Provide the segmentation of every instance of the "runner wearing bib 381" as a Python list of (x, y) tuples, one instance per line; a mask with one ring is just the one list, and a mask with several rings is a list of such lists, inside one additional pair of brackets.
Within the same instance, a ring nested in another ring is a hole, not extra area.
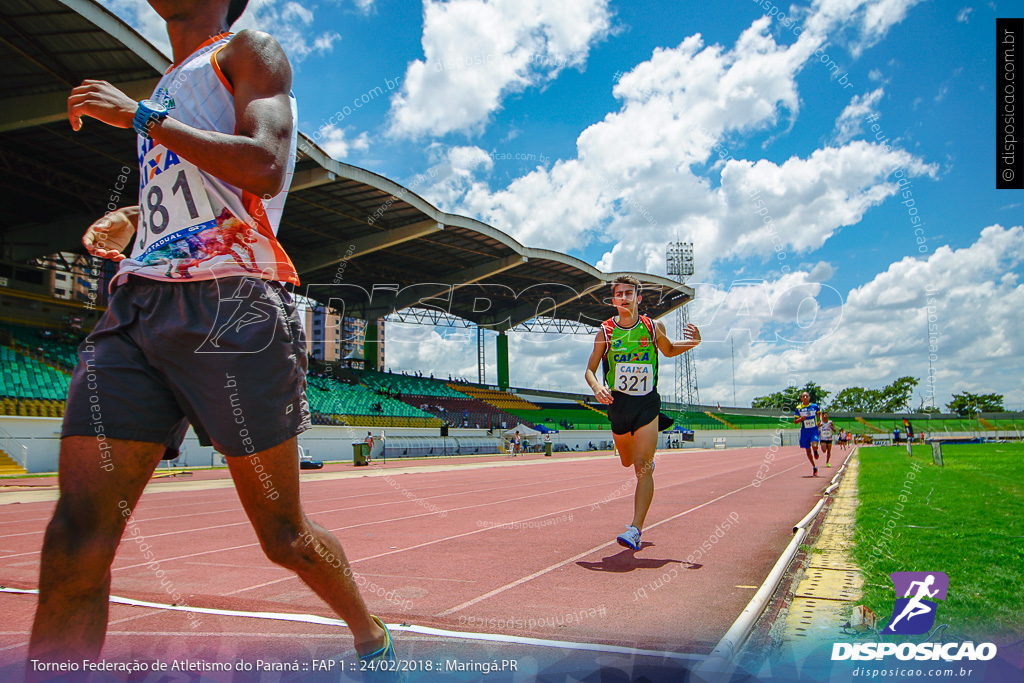
[[(674, 357), (700, 344), (699, 330), (693, 325), (687, 326), (686, 339), (674, 342), (667, 337), (664, 324), (639, 314), (640, 281), (631, 276), (620, 276), (612, 284), (612, 301), (619, 315), (604, 322), (596, 338), (584, 377), (598, 401), (607, 405), (615, 444), (624, 467), (633, 466), (637, 477), (632, 524), (617, 539), (620, 545), (639, 551), (641, 531), (653, 498), (654, 488), (653, 472), (658, 433), (672, 424), (670, 419), (660, 414), (660, 397), (657, 391), (658, 359), (659, 350), (667, 357)], [(604, 369), (602, 382), (595, 372), (602, 363)]]
[[(107, 308), (81, 348), (66, 398), (59, 457), (60, 496), (44, 535), (39, 561), (39, 595), (27, 657), (47, 663), (99, 659), (108, 625), (111, 568), (119, 543), (146, 485), (165, 453), (178, 451), (190, 423), (202, 445), (215, 447), (225, 457), (241, 503), (268, 560), (291, 570), (343, 619), (363, 666), (396, 678), (394, 650), (386, 625), (368, 612), (338, 539), (306, 517), (300, 500), (298, 435), (311, 427), (306, 387), (306, 345), (296, 302), (280, 281), (298, 283), (294, 267), (275, 237), (296, 161), (297, 109), (291, 92), (292, 72), (283, 49), (273, 37), (258, 31), (228, 32), (246, 8), (246, 0), (148, 0), (149, 7), (164, 20), (175, 61), (149, 98), (138, 103), (106, 80), (84, 80), (68, 96), (68, 116), (74, 132), (85, 125), (118, 146), (136, 138), (140, 172), (139, 205), (111, 211), (88, 226), (82, 242), (91, 255), (120, 263)], [(29, 668), (29, 683), (52, 678), (49, 667)], [(107, 73), (85, 61), (82, 72)]]

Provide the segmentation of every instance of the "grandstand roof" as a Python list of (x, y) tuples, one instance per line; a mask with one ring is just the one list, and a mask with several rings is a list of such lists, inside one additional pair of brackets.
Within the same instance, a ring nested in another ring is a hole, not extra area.
[[(445, 312), (502, 331), (538, 316), (594, 324), (608, 317), (607, 290), (600, 288), (622, 273), (603, 273), (583, 261), (554, 251), (525, 247), (499, 229), (467, 217), (444, 213), (407, 188), (366, 170), (335, 161), (301, 132), (295, 173), (278, 238), (295, 263), (304, 284), (299, 292), (354, 317), (374, 319), (412, 305)], [(57, 252), (81, 250), (80, 237), (86, 226), (104, 212), (123, 166), (132, 172), (119, 205), (135, 203), (135, 137), (128, 131), (114, 129), (87, 119), (81, 131), (73, 134), (66, 119), (68, 91), (86, 78), (109, 80), (137, 100), (147, 97), (171, 61), (127, 25), (92, 0), (8, 0), (0, 13), (0, 185), (4, 190), (0, 208), (7, 219), (0, 227), (2, 257), (21, 261)], [(667, 278), (631, 272), (644, 283), (644, 311), (657, 318), (693, 299), (693, 290)], [(335, 278), (345, 261), (343, 278)]]

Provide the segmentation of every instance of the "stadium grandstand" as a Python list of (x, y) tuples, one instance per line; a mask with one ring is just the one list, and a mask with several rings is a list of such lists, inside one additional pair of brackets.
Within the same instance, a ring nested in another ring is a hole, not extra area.
[[(362, 429), (388, 429), (388, 439), (428, 439), (403, 449), (406, 455), (494, 452), (501, 444), (501, 431), (522, 425), (541, 432), (557, 432), (560, 447), (577, 449), (611, 441), (606, 410), (589, 395), (509, 386), (509, 330), (590, 334), (609, 311), (601, 293), (620, 272), (606, 273), (566, 254), (523, 246), (502, 231), (472, 218), (445, 213), (394, 181), (335, 160), (300, 132), (295, 171), (278, 238), (296, 265), (303, 284), (296, 294), (313, 307), (332, 312), (346, 329), (358, 329), (360, 344), (329, 360), (311, 345), (308, 397), (315, 427), (300, 438), (305, 448), (330, 461), (351, 457), (350, 445), (365, 438)], [(135, 186), (138, 173), (134, 134), (91, 125), (72, 135), (67, 122), (67, 93), (85, 78), (106, 79), (137, 100), (148, 95), (170, 61), (122, 21), (94, 1), (36, 0), (5, 19), (17, 35), (40, 35), (0, 60), (0, 182), (5, 188), (0, 204), (6, 219), (0, 229), (0, 448), (24, 471), (55, 471), (60, 419), (77, 347), (104, 309), (113, 265), (85, 255), (79, 240), (86, 226), (108, 210), (111, 185)], [(454, 382), (432, 377), (429, 366), (413, 374), (384, 372), (387, 321), (438, 325), (459, 323), (497, 334), (497, 379), (484, 382), (482, 358), (477, 382)], [(743, 447), (790, 439), (797, 429), (788, 416), (746, 409), (663, 404), (678, 428), (695, 432), (693, 446), (708, 446), (720, 434)], [(911, 416), (916, 429), (931, 433), (1019, 435), (1024, 417), (1000, 414), (968, 419), (951, 416)], [(693, 289), (665, 277), (629, 272), (642, 283), (646, 313), (660, 319), (692, 301)], [(905, 415), (833, 415), (836, 425), (866, 439), (889, 437)], [(186, 442), (187, 462), (216, 461), (191, 435)], [(441, 428), (452, 428), (451, 437), (437, 448)], [(339, 266), (346, 266), (342, 283), (337, 278)], [(122, 204), (134, 203), (128, 191)]]

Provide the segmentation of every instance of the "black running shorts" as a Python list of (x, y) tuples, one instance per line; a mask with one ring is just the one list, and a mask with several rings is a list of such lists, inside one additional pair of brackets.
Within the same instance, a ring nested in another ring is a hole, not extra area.
[(177, 449), (191, 423), (202, 445), (214, 447), (226, 456), (245, 456), (274, 447), (311, 427), (305, 380), (307, 362), (304, 335), (293, 300), (281, 284), (256, 278), (235, 277), (189, 282), (163, 282), (129, 275), (126, 282), (115, 290), (104, 315), (79, 349), (79, 361), (71, 377), (61, 436), (92, 436), (163, 444), (168, 449)]
[(660, 415), (661, 400), (658, 391), (653, 391), (643, 396), (633, 396), (619, 392), (612, 392), (613, 401), (608, 410), (608, 416), (611, 423), (613, 433), (618, 435), (634, 433), (654, 420), (659, 419), (658, 432), (669, 428), (673, 422), (670, 418)]

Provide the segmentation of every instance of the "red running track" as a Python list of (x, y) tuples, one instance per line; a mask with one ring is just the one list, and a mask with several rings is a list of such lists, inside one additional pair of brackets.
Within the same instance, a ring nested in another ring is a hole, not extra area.
[[(302, 496), (308, 516), (338, 536), (361, 583), (370, 610), (390, 623), (406, 623), (465, 632), (498, 634), (706, 655), (742, 611), (792, 537), (792, 526), (814, 506), (834, 470), (826, 469), (815, 479), (801, 449), (779, 448), (773, 461), (765, 461), (767, 449), (660, 451), (655, 475), (656, 491), (639, 552), (625, 550), (614, 542), (632, 516), (634, 476), (611, 455), (466, 459), (411, 463), (391, 462), (381, 469), (303, 474)], [(131, 538), (124, 540), (112, 568), (112, 595), (169, 604), (166, 586), (180, 592), (189, 607), (334, 616), (294, 575), (266, 561), (229, 483), (212, 477), (151, 483), (135, 512), (136, 541), (143, 537), (164, 575), (164, 586)], [(221, 651), (241, 652), (246, 643), (319, 636), (337, 638), (338, 627), (203, 614), (190, 620), (185, 612), (145, 607), (112, 605), (110, 630), (104, 654), (168, 651), (175, 642), (183, 652), (212, 637)], [(36, 588), (41, 537), (54, 505), (52, 501), (0, 505), (0, 585), (17, 588)], [(36, 596), (0, 593), (5, 619), (0, 629), (0, 656), (6, 661), (24, 657)], [(0, 493), (2, 504), (24, 493)]]

